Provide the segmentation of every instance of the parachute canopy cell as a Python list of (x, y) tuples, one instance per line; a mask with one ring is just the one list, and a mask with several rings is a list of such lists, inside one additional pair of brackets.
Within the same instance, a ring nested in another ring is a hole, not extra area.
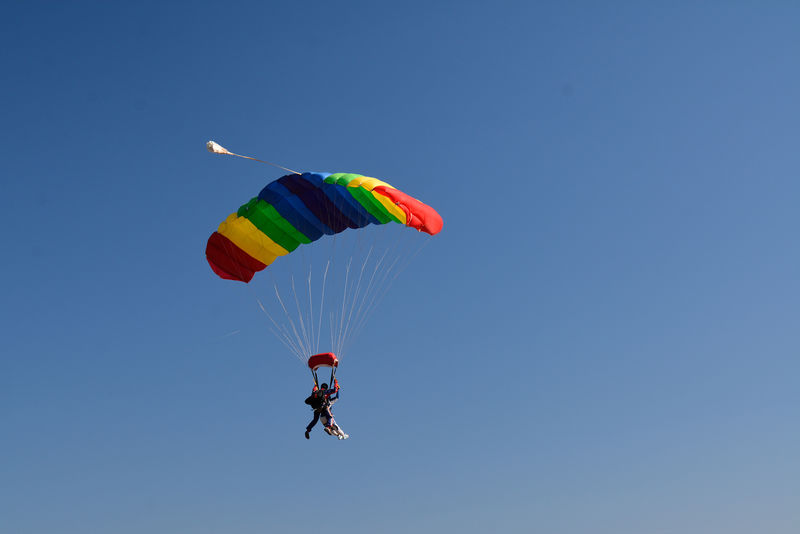
[(338, 367), (338, 360), (335, 354), (329, 352), (327, 353), (322, 353), (311, 356), (308, 360), (308, 366), (312, 371), (316, 371), (320, 367)]
[(443, 224), (442, 218), (433, 208), (380, 180), (357, 174), (306, 173), (286, 175), (268, 184), (259, 194), (226, 218), (207, 241), (206, 257), (213, 270), (220, 278), (249, 282), (256, 272), (264, 269), (278, 257), (289, 254), (302, 244), (312, 243), (324, 235), (333, 235), (348, 229), (359, 229), (371, 224), (399, 223), (433, 235), (441, 231)]

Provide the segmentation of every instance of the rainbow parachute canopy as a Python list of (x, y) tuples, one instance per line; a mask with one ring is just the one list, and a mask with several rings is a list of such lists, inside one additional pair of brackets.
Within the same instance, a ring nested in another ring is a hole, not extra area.
[(314, 242), (324, 235), (338, 234), (348, 228), (357, 229), (372, 224), (384, 224), (393, 221), (432, 235), (442, 231), (443, 219), (433, 208), (377, 179), (356, 174), (340, 173), (306, 173), (283, 176), (264, 187), (260, 193), (229, 216), (209, 238), (206, 250), (206, 257), (212, 269), (220, 278), (249, 282), (256, 273), (269, 265), (279, 256), (287, 255), (300, 245)]

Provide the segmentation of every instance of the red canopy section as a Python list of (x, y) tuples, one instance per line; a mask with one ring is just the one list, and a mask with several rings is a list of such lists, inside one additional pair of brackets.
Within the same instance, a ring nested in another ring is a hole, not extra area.
[(312, 371), (316, 371), (320, 367), (338, 367), (338, 360), (334, 353), (329, 352), (327, 353), (322, 353), (311, 356), (308, 360), (308, 366)]

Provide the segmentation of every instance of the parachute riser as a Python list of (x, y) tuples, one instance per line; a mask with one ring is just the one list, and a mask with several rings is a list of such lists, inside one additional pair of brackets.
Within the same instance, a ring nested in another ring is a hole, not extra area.
[(318, 377), (316, 372), (317, 371), (312, 369), (311, 371), (314, 381), (315, 386), (318, 390), (319, 388), (319, 386)]
[[(330, 382), (329, 386), (332, 387), (334, 383), (337, 367), (332, 367), (331, 370)], [(317, 388), (319, 388), (319, 382), (318, 375), (316, 371), (317, 370), (311, 370), (312, 376), (314, 380), (314, 383)]]

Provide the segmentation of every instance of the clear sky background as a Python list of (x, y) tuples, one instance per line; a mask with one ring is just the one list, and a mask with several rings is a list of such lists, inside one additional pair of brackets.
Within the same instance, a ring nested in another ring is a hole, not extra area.
[[(532, 532), (567, 534), (795, 533), (800, 522), (800, 328), (800, 251), (797, 240), (800, 163), (800, 6), (795, 2), (202, 2), (7, 2), (0, 18), (0, 140), (2, 287), (0, 354), (0, 531), (11, 534), (278, 533)], [(446, 225), (401, 276), (338, 372), (344, 389), (335, 414), (352, 439), (337, 442), (317, 429), (307, 442), (309, 372), (269, 333), (250, 293), (213, 275), (204, 258), (205, 240), (223, 218), (281, 173), (269, 167), (206, 153), (207, 140), (300, 170), (357, 172), (384, 179), (437, 208)]]

